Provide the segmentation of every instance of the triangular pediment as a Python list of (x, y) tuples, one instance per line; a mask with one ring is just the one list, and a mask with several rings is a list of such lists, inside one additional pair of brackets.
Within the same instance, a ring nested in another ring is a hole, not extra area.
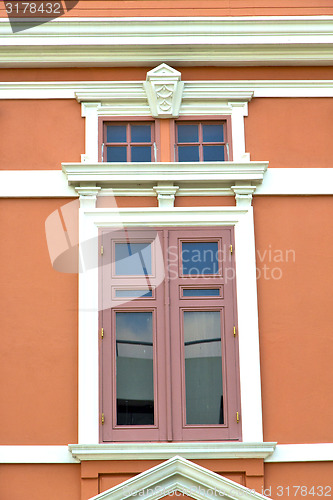
[(147, 73), (147, 80), (148, 80), (153, 77), (164, 77), (162, 78), (169, 77), (175, 77), (180, 80), (181, 74), (181, 73), (168, 65), (164, 63), (163, 63), (148, 72)]
[(268, 500), (266, 497), (222, 476), (200, 466), (179, 456), (176, 456), (90, 499), (91, 500), (157, 500), (165, 498), (169, 495), (173, 496), (174, 492), (178, 492), (196, 500), (212, 500), (220, 497), (226, 500)]

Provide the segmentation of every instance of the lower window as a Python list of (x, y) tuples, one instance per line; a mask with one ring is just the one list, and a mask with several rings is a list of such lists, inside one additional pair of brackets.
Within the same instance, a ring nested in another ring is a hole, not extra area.
[(216, 229), (168, 228), (153, 230), (101, 230), (101, 242), (103, 249), (100, 270), (101, 291), (100, 296), (101, 306), (100, 321), (103, 334), (101, 341), (100, 369), (101, 389), (100, 405), (103, 416), (101, 424), (101, 441), (146, 441), (237, 440), (241, 439), (238, 354), (235, 301), (235, 273), (232, 254), (233, 228)]

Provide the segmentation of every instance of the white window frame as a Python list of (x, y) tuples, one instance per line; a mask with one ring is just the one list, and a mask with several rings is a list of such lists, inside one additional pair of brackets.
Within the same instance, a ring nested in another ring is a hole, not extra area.
[[(95, 450), (108, 446), (105, 459), (112, 457), (112, 445), (99, 444), (99, 362), (98, 307), (98, 234), (99, 228), (149, 226), (154, 227), (173, 226), (177, 227), (234, 226), (235, 234), (235, 253), (240, 374), (242, 443), (236, 444), (243, 447), (244, 456), (252, 456), (247, 447), (255, 442), (264, 451), (262, 419), (260, 365), (254, 230), (252, 196), (257, 184), (261, 183), (268, 163), (249, 161), (249, 154), (245, 152), (244, 118), (247, 114), (247, 104), (254, 93), (227, 90), (215, 82), (196, 82), (196, 93), (192, 95), (190, 83), (184, 82), (181, 100), (178, 94), (178, 116), (203, 115), (231, 115), (232, 127), (233, 162), (224, 162), (214, 167), (208, 177), (212, 190), (215, 189), (217, 177), (222, 183), (224, 194), (236, 194), (236, 207), (206, 207), (174, 208), (173, 202), (178, 186), (174, 186), (174, 180), (182, 187), (182, 180), (199, 182), (200, 176), (207, 176), (206, 165), (200, 164), (179, 167), (179, 180), (167, 175), (170, 187), (136, 187), (130, 191), (136, 195), (140, 190), (146, 194), (151, 190), (151, 195), (158, 195), (159, 207), (138, 209), (96, 208), (97, 195), (104, 194), (111, 195), (118, 192), (114, 181), (127, 182), (129, 186), (142, 181), (159, 184), (161, 170), (169, 168), (167, 164), (149, 164), (149, 173), (142, 164), (140, 172), (130, 175), (135, 164), (122, 164), (123, 174), (113, 172), (120, 166), (108, 164), (98, 164), (98, 117), (103, 116), (154, 116), (149, 106), (144, 83), (128, 82), (123, 89), (118, 82), (110, 82), (102, 95), (92, 88), (75, 96), (82, 104), (82, 114), (86, 119), (86, 148), (81, 164), (64, 164), (63, 168), (70, 184), (75, 186), (80, 197), (79, 224), (80, 261), (90, 263), (79, 275), (79, 421), (78, 446), (92, 445)], [(168, 204), (162, 203), (163, 196), (169, 196)], [(198, 443), (183, 443), (184, 446), (198, 446)], [(213, 443), (221, 449), (226, 443)], [(89, 249), (83, 244), (90, 240)], [(129, 105), (128, 97), (135, 97)]]

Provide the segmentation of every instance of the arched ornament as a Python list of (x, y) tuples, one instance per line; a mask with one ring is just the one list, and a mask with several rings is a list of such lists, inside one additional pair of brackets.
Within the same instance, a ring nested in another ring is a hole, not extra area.
[(139, 500), (156, 500), (161, 499), (170, 495), (180, 496), (183, 494), (190, 498), (198, 500), (216, 500), (216, 498), (222, 498), (225, 500), (269, 500), (268, 497), (262, 495), (222, 476), (179, 456), (176, 456), (172, 458), (92, 498), (89, 500)]
[(146, 93), (152, 116), (160, 118), (167, 118), (178, 117), (180, 108), (184, 84), (181, 80), (181, 73), (164, 63), (163, 63), (147, 73), (146, 82), (143, 83), (144, 88)]

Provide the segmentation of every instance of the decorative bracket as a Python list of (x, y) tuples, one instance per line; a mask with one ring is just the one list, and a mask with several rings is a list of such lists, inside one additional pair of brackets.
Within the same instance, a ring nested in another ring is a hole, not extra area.
[(75, 189), (78, 194), (79, 194), (80, 204), (80, 208), (88, 209), (92, 209), (96, 208), (96, 204), (98, 192), (101, 190), (101, 187), (93, 186), (89, 185), (91, 186), (84, 186), (76, 187)]
[(231, 188), (235, 194), (236, 204), (237, 207), (241, 207), (246, 208), (251, 206), (252, 202), (252, 196), (256, 189), (256, 186), (248, 185), (238, 185), (234, 186), (231, 186)]
[(157, 195), (159, 208), (165, 208), (174, 207), (175, 195), (179, 188), (180, 187), (168, 184), (164, 184), (160, 183), (158, 185), (153, 187), (153, 188)]
[(163, 63), (147, 73), (146, 82), (143, 82), (143, 84), (148, 100), (152, 116), (160, 118), (167, 118), (178, 117), (180, 108), (184, 84), (181, 80), (181, 73), (164, 63)]

